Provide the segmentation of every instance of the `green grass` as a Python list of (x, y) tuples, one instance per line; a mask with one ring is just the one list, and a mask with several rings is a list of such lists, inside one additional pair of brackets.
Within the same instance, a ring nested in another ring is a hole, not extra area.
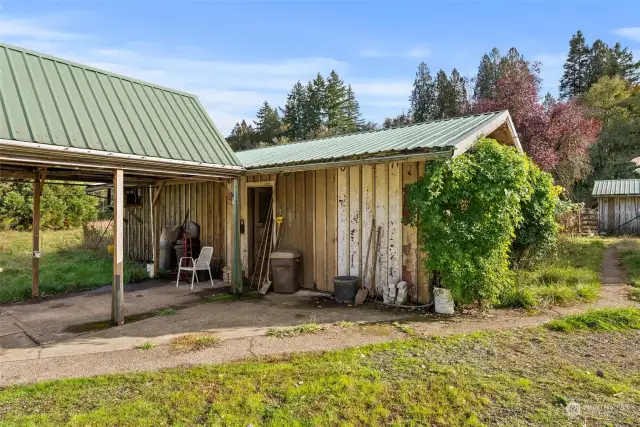
[[(111, 284), (113, 271), (111, 256), (105, 252), (98, 252), (82, 249), (83, 237), (82, 228), (58, 231), (42, 231), (41, 238), (40, 282), (39, 287), (41, 296), (65, 293), (90, 289)], [(0, 232), (0, 266), (4, 270), (0, 275), (0, 302), (17, 301), (31, 297), (32, 236), (30, 232)], [(124, 267), (125, 281), (127, 283), (143, 279), (148, 277), (143, 265), (126, 259)]]
[(314, 322), (311, 322), (291, 327), (279, 328), (269, 328), (266, 335), (280, 338), (296, 336), (303, 334), (308, 334), (317, 333), (323, 331), (325, 327)]
[(397, 322), (393, 322), (393, 326), (398, 330), (403, 333), (408, 334), (406, 335), (412, 336), (416, 334), (415, 330), (409, 326), (405, 324), (400, 323), (396, 321)]
[(156, 316), (169, 316), (177, 314), (178, 310), (177, 310), (174, 308), (167, 308), (154, 312), (155, 317)]
[(549, 329), (566, 332), (591, 330), (592, 331), (623, 331), (631, 329), (640, 329), (640, 309), (626, 308), (624, 309), (612, 309), (594, 310), (578, 315), (572, 315), (551, 321), (546, 324)]
[(149, 350), (154, 348), (155, 346), (154, 344), (148, 341), (138, 347), (139, 349), (144, 350)]
[(640, 301), (640, 240), (636, 239), (624, 239), (617, 244), (617, 249), (620, 256), (620, 261), (627, 271), (629, 278), (629, 283), (632, 287), (630, 294), (630, 298), (637, 301)]
[(541, 308), (556, 305), (568, 305), (583, 302), (589, 302), (597, 299), (600, 287), (599, 276), (606, 244), (604, 240), (597, 238), (579, 238), (561, 237), (558, 242), (557, 249), (531, 268), (515, 270), (515, 286), (503, 291), (499, 297), (497, 307), (529, 308)]
[[(299, 426), (326, 425), (433, 425), (438, 426), (461, 425), (634, 425), (640, 417), (640, 375), (637, 370), (639, 330), (627, 333), (593, 332), (582, 334), (566, 334), (540, 328), (513, 331), (405, 340), (319, 354), (292, 355), (227, 364), (162, 370), (155, 372), (105, 376), (85, 379), (70, 379), (3, 389), (0, 393), (0, 425), (94, 425), (136, 426), (140, 425)], [(582, 413), (579, 419), (568, 419), (566, 407), (581, 405)]]

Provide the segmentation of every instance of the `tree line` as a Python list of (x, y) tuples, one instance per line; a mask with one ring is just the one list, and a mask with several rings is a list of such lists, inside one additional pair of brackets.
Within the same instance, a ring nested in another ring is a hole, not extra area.
[(232, 147), (237, 150), (372, 129), (387, 128), (418, 122), (509, 109), (524, 150), (540, 168), (551, 173), (571, 198), (586, 199), (594, 179), (635, 178), (631, 159), (640, 155), (640, 61), (636, 61), (628, 48), (616, 43), (611, 47), (599, 39), (588, 45), (582, 32), (578, 31), (571, 38), (562, 76), (559, 83), (559, 99), (541, 92), (541, 63), (525, 59), (516, 48), (510, 48), (504, 56), (496, 47), (482, 56), (475, 77), (462, 76), (455, 68), (449, 73), (439, 69), (434, 78), (427, 64), (423, 61), (418, 66), (406, 111), (384, 120), (381, 124), (361, 120), (359, 105), (351, 86), (344, 83), (334, 71), (326, 79), (319, 75), (305, 85), (298, 81), (287, 96), (285, 108), (273, 108), (265, 101), (252, 126), (243, 121), (235, 126), (229, 138)]
[(305, 85), (299, 80), (288, 94), (284, 108), (272, 107), (266, 100), (258, 110), (253, 126), (244, 120), (236, 124), (227, 140), (233, 149), (237, 151), (255, 148), (261, 145), (272, 145), (360, 131), (368, 128), (361, 118), (359, 103), (351, 85), (345, 84), (336, 71), (331, 71), (327, 78), (318, 73), (316, 77)]

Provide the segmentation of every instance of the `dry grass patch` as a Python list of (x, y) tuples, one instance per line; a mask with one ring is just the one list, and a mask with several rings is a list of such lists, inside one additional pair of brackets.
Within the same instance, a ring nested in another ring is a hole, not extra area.
[(291, 327), (279, 328), (271, 328), (267, 331), (267, 335), (270, 336), (279, 338), (290, 337), (299, 335), (304, 334), (311, 334), (320, 332), (325, 330), (325, 326), (313, 322), (311, 323), (307, 323)]
[(189, 351), (193, 352), (217, 346), (220, 342), (220, 340), (214, 333), (197, 333), (195, 334), (189, 334), (178, 337), (171, 340), (170, 345), (173, 349), (181, 351)]

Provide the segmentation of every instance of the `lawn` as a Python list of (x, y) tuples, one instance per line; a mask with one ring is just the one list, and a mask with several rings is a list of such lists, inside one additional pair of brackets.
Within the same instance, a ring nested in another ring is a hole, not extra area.
[(533, 266), (529, 268), (520, 268), (515, 271), (515, 285), (511, 288), (506, 290), (500, 295), (498, 307), (541, 308), (556, 305), (568, 305), (583, 302), (588, 302), (597, 299), (600, 287), (599, 276), (605, 248), (608, 243), (600, 238), (569, 237), (561, 235), (555, 250)]
[(631, 298), (640, 301), (640, 239), (634, 239), (628, 238), (620, 241), (617, 245), (618, 252), (620, 256), (620, 260), (627, 271), (629, 278), (629, 283), (632, 287), (631, 294)]
[[(633, 425), (640, 417), (640, 345), (640, 311), (624, 310), (564, 319), (569, 328), (558, 331), (542, 327), (503, 332), (478, 333), (445, 337), (417, 338), (327, 353), (287, 356), (214, 366), (169, 369), (157, 372), (54, 381), (28, 386), (10, 387), (0, 391), (0, 425), (221, 425), (225, 426), (398, 425)], [(138, 350), (146, 355), (155, 352), (153, 346)]]
[[(42, 231), (41, 238), (40, 285), (40, 294), (43, 296), (89, 289), (110, 284), (112, 280), (112, 257), (105, 252), (94, 251), (82, 248), (83, 240), (82, 228), (58, 231)], [(0, 233), (0, 266), (4, 270), (0, 275), (0, 302), (17, 301), (29, 298), (31, 293), (32, 237), (30, 232), (9, 231)], [(143, 266), (131, 261), (125, 261), (125, 282), (139, 280), (147, 276)]]

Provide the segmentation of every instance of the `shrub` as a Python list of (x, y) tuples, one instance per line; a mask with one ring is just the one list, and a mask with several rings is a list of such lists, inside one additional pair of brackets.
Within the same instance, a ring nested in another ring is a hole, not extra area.
[(438, 271), (445, 287), (451, 290), (454, 300), (458, 303), (468, 303), (479, 299), (493, 302), (501, 290), (513, 283), (513, 275), (509, 270), (509, 250), (517, 228), (523, 220), (521, 204), (531, 199), (532, 189), (528, 180), (533, 164), (515, 149), (498, 144), (495, 140), (481, 139), (469, 153), (447, 160), (438, 160), (427, 163), (424, 176), (408, 186), (406, 196), (409, 224), (417, 226), (421, 250), (430, 254), (426, 261), (427, 268)]
[(528, 183), (531, 187), (531, 199), (522, 199), (520, 208), (523, 220), (516, 228), (516, 237), (512, 246), (512, 262), (517, 265), (526, 264), (530, 265), (539, 259), (552, 248), (556, 241), (557, 233), (557, 225), (555, 217), (557, 203), (561, 188), (554, 185), (552, 176), (541, 170), (528, 159)]

